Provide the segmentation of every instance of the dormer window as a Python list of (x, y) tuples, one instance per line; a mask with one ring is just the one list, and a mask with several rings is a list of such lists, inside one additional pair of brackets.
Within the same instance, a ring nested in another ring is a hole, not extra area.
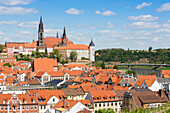
[(33, 100), (33, 103), (35, 103), (35, 100)]
[(24, 103), (27, 103), (27, 100), (24, 100)]
[(5, 104), (5, 100), (3, 100), (3, 104)]

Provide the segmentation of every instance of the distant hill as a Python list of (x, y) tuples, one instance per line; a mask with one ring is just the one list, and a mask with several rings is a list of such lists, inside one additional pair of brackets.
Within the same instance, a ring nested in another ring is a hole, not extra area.
[(96, 61), (113, 62), (130, 63), (149, 63), (170, 64), (170, 48), (168, 49), (156, 49), (152, 51), (153, 50), (148, 51), (144, 50), (128, 50), (120, 49), (116, 49), (112, 48), (114, 49), (107, 49), (97, 50), (95, 53), (96, 57)]

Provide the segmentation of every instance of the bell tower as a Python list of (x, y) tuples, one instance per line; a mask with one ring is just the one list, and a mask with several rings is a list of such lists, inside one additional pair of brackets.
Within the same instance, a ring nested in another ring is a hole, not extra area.
[(41, 15), (40, 20), (38, 32), (38, 41), (37, 45), (39, 46), (43, 46), (43, 41), (44, 35), (43, 37), (44, 33), (43, 24), (42, 20), (42, 16)]

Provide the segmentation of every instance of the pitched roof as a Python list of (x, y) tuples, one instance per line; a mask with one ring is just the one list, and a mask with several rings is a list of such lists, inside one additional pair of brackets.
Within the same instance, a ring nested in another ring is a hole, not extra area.
[(68, 49), (73, 50), (77, 50), (75, 49), (80, 50), (88, 50), (89, 48), (89, 46), (82, 44), (67, 44), (67, 46), (61, 47), (56, 47), (55, 45), (54, 49), (59, 49), (63, 50), (67, 49), (70, 50)]
[(40, 81), (37, 79), (29, 79), (25, 80), (27, 81), (29, 85), (41, 85)]
[(71, 96), (84, 95), (86, 93), (81, 89), (83, 88), (63, 88), (65, 89), (61, 89), (65, 94), (67, 96)]
[(57, 59), (54, 60), (53, 58), (35, 58), (34, 61), (34, 70), (35, 72), (40, 71), (53, 71), (53, 67), (56, 66), (57, 66)]

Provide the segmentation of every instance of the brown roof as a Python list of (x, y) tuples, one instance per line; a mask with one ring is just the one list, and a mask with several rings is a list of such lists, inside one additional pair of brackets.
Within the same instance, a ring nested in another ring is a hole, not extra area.
[(37, 79), (27, 79), (26, 82), (27, 80), (28, 84), (33, 85), (41, 85), (40, 81)]
[(81, 89), (83, 88), (64, 88), (66, 89), (61, 89), (65, 94), (67, 96), (71, 96), (84, 95), (86, 93)]

